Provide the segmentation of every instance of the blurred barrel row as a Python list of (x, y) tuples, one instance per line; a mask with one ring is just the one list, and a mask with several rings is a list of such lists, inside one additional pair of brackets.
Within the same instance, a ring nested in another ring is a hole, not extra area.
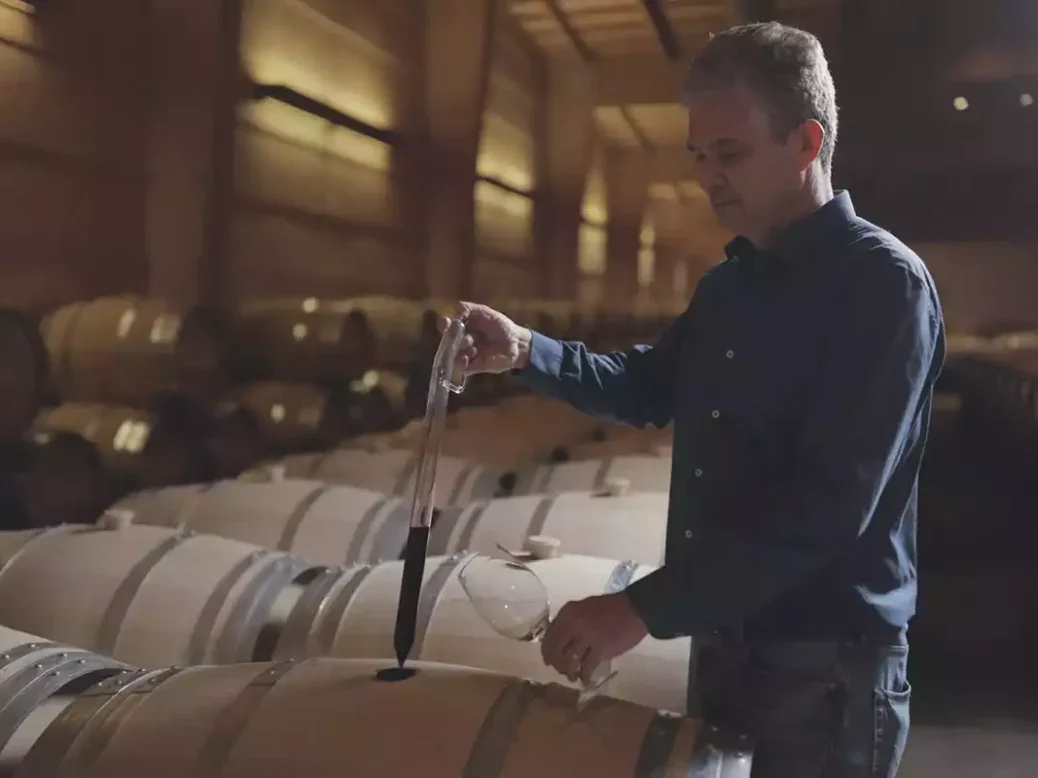
[(975, 445), (1005, 466), (1018, 470), (1021, 475), (1031, 479), (1038, 469), (1038, 333), (1013, 333), (982, 340), (974, 338), (967, 343), (952, 343), (947, 371), (961, 398), (962, 403), (961, 416)]
[[(438, 343), (437, 318), (455, 313), (455, 305), (374, 296), (337, 300), (290, 298), (250, 301), (222, 320), (201, 308), (177, 306), (159, 299), (121, 296), (75, 302), (50, 312), (39, 323), (14, 311), (0, 311), (0, 356), (4, 363), (0, 434), (0, 505), (8, 528), (88, 521), (122, 495), (146, 488), (232, 477), (271, 457), (327, 451), (352, 440), (355, 446), (410, 447), (416, 443), (414, 420), (422, 415), (432, 358)], [(519, 321), (559, 337), (583, 338), (603, 349), (651, 338), (666, 325), (665, 316), (584, 312), (554, 302), (500, 301), (495, 304)], [(453, 406), (473, 411), (518, 391), (505, 376), (478, 376)], [(514, 453), (514, 461), (547, 458), (534, 444)], [(463, 446), (466, 434), (455, 432), (455, 450)]]
[[(586, 715), (576, 711), (576, 689), (541, 663), (538, 645), (506, 638), (489, 627), (469, 604), (459, 576), (474, 553), (497, 553), (500, 545), (525, 558), (544, 584), (550, 607), (622, 587), (654, 570), (662, 559), (669, 473), (668, 432), (619, 431), (531, 395), (506, 399), (493, 408), (462, 408), (453, 416), (437, 481), (439, 497), (423, 584), (413, 661), (402, 670), (394, 665), (392, 640), (410, 510), (414, 428), (368, 436), (355, 445), (273, 459), (239, 477), (138, 491), (121, 499), (94, 523), (0, 533), (0, 649), (26, 669), (0, 688), (0, 704), (18, 698), (23, 715), (0, 729), (0, 750), (8, 773), (19, 778), (73, 772), (87, 751), (92, 768), (110, 776), (148, 774), (209, 775), (233, 744), (234, 766), (244, 775), (266, 775), (304, 762), (318, 772), (407, 774), (429, 759), (435, 776), (454, 778), (508, 769), (525, 772), (528, 759), (547, 760), (538, 772), (560, 778), (578, 768), (620, 778), (660, 771), (687, 774), (708, 740), (718, 766), (748, 778), (746, 753), (684, 714), (690, 640), (647, 640), (613, 664), (617, 674)], [(414, 726), (405, 756), (377, 734)], [(294, 744), (305, 731), (305, 748), (264, 736), (273, 721)], [(41, 683), (34, 670), (60, 672), (63, 682)], [(110, 716), (120, 723), (114, 736), (100, 734)], [(12, 680), (33, 682), (29, 693)]]

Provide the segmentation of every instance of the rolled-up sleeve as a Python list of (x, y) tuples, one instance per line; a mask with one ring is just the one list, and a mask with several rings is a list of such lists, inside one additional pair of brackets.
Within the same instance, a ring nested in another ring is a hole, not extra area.
[(523, 384), (543, 394), (568, 403), (584, 413), (638, 427), (650, 425), (663, 427), (670, 423), (674, 414), (674, 401), (677, 364), (682, 351), (681, 344), (686, 335), (688, 310), (664, 332), (655, 346), (637, 346), (628, 351), (603, 354), (591, 353), (583, 343), (553, 340), (539, 333), (533, 332), (529, 366), (515, 374)]
[(924, 402), (941, 359), (941, 325), (932, 291), (924, 278), (885, 249), (874, 249), (835, 310), (816, 384), (812, 387), (805, 416), (796, 433), (792, 476), (760, 494), (753, 494), (754, 484), (746, 484), (747, 498), (728, 515), (710, 523), (689, 549), (628, 588), (628, 594), (653, 636), (664, 639), (679, 634), (703, 634), (745, 619), (856, 543), (865, 531), (915, 425), (919, 425)]

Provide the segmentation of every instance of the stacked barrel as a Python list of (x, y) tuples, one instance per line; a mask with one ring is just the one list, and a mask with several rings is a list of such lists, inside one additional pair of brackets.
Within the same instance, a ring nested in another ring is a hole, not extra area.
[[(104, 774), (205, 775), (271, 775), (308, 766), (321, 773), (400, 775), (422, 770), (446, 778), (499, 773), (565, 775), (587, 768), (606, 775), (688, 774), (708, 743), (722, 750), (721, 736), (684, 717), (691, 642), (647, 640), (613, 664), (617, 675), (589, 710), (576, 710), (577, 689), (542, 664), (537, 646), (498, 635), (475, 611), (462, 586), (460, 573), (476, 553), (522, 555), (545, 586), (553, 613), (567, 601), (619, 590), (661, 564), (670, 472), (670, 432), (626, 430), (518, 390), (499, 377), (471, 383), (448, 418), (439, 463), (434, 517), (413, 652), (406, 668), (395, 668), (393, 633), (416, 472), (425, 431), (420, 420), (443, 306), (377, 298), (342, 301), (262, 301), (244, 306), (220, 328), (201, 312), (131, 296), (72, 304), (23, 329), (39, 385), (11, 401), (10, 439), (56, 461), (75, 445), (92, 456), (106, 484), (87, 509), (69, 510), (59, 499), (73, 479), (38, 483), (24, 493), (35, 515), (0, 532), (0, 758), (8, 775)], [(623, 325), (549, 306), (500, 305), (520, 321), (557, 335), (621, 344)], [(259, 445), (235, 461), (227, 452), (232, 422), (257, 434)], [(401, 727), (414, 729), (407, 753), (384, 739)]]
[(41, 526), (63, 521), (92, 521), (111, 500), (131, 490), (237, 473), (264, 452), (254, 444), (249, 418), (216, 408), (225, 380), (223, 345), (216, 318), (200, 308), (177, 306), (164, 301), (127, 295), (76, 302), (51, 311), (38, 327), (49, 356), (49, 377), (44, 405), (32, 423), (31, 439), (37, 459), (42, 449), (62, 444), (64, 470), (36, 488), (42, 495), (30, 500), (23, 526)]
[[(1033, 517), (1038, 501), (1033, 479), (1038, 467), (1038, 333), (1018, 332), (995, 335), (950, 337), (941, 394), (937, 395), (920, 499), (923, 518), (919, 526), (919, 546), (926, 563), (920, 571), (918, 616), (911, 625), (916, 645), (933, 657), (1010, 666), (1019, 657), (1029, 658), (1028, 648), (1038, 636), (1038, 613), (1033, 605), (1038, 595), (1038, 583), (1030, 550), (1038, 539)], [(961, 633), (962, 623), (975, 625), (977, 639)]]
[[(494, 407), (458, 410), (448, 432), (438, 486), (439, 499), (421, 596), (413, 661), (400, 669), (392, 658), (394, 625), (410, 511), (409, 481), (415, 449), (411, 430), (365, 438), (360, 446), (291, 456), (230, 479), (139, 491), (120, 500), (95, 523), (0, 533), (0, 647), (21, 670), (0, 677), (0, 701), (18, 698), (17, 715), (0, 721), (0, 745), (12, 776), (140, 774), (142, 764), (154, 775), (273, 775), (306, 767), (322, 774), (403, 775), (420, 770), (448, 778), (498, 774), (566, 776), (587, 768), (606, 776), (689, 775), (712, 754), (737, 776), (749, 776), (745, 750), (684, 716), (690, 642), (647, 640), (612, 664), (617, 676), (587, 710), (576, 708), (577, 690), (541, 663), (538, 646), (499, 635), (472, 609), (459, 575), (475, 553), (523, 555), (544, 584), (553, 612), (566, 602), (619, 589), (655, 569), (662, 557), (669, 465), (667, 432), (622, 432), (543, 400), (521, 395)], [(584, 445), (599, 458), (581, 460)]]
[(1038, 466), (1038, 332), (1009, 333), (985, 339), (955, 340), (951, 343), (948, 372), (961, 394), (963, 421), (968, 425), (977, 444), (1005, 465), (1018, 470), (1025, 476), (1032, 476)]

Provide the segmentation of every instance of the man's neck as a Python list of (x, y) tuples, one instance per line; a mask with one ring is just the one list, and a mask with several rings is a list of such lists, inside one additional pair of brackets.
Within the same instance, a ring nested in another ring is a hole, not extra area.
[(830, 176), (818, 174), (808, 177), (800, 190), (786, 201), (784, 209), (758, 237), (749, 236), (756, 247), (762, 250), (770, 248), (781, 234), (791, 225), (809, 216), (834, 198), (834, 193)]

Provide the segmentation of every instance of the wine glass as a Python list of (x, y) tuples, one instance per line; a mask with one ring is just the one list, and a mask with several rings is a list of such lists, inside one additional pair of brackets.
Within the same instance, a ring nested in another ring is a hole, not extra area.
[[(550, 623), (550, 603), (548, 593), (543, 583), (532, 568), (517, 559), (502, 559), (476, 554), (460, 570), (458, 576), (462, 587), (478, 615), (499, 634), (507, 638), (524, 642), (537, 643), (542, 639)], [(581, 683), (581, 692), (577, 701), (577, 711), (581, 710), (616, 674), (608, 661), (599, 665), (589, 683)]]

